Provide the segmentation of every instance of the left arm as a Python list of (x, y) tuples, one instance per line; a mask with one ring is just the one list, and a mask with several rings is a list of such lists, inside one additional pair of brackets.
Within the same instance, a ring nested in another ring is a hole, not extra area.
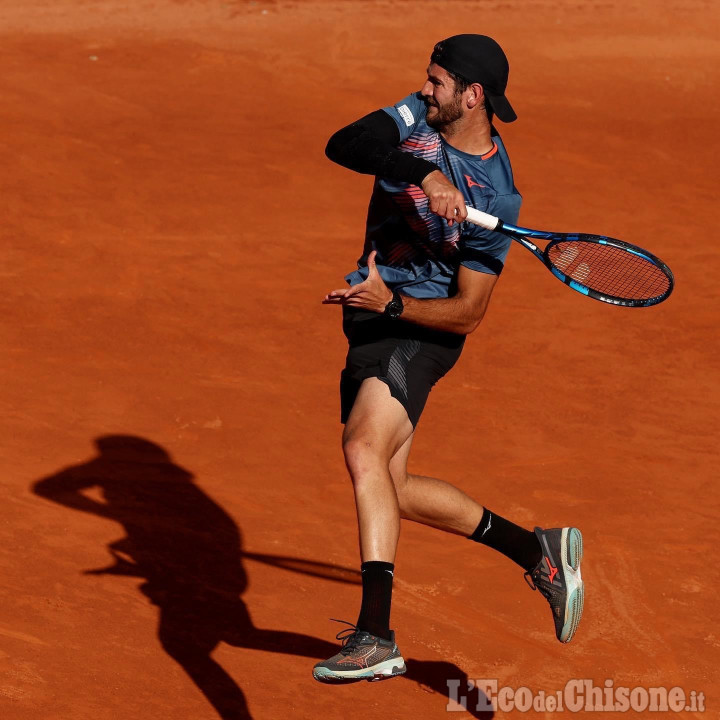
[[(475, 271), (461, 265), (458, 270), (458, 291), (452, 298), (420, 299), (402, 295), (404, 309), (400, 319), (433, 329), (460, 334), (469, 334), (477, 328), (483, 318), (498, 275)], [(368, 256), (368, 279), (350, 288), (332, 291), (323, 300), (323, 304), (344, 305), (365, 309), (382, 314), (387, 304), (392, 298), (392, 293), (383, 281), (377, 270), (375, 263), (375, 251)]]

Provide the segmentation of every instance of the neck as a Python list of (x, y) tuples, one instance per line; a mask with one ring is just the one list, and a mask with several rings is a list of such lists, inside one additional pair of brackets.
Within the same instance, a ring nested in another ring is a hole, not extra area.
[(443, 128), (440, 133), (445, 140), (455, 148), (469, 154), (482, 155), (492, 150), (494, 144), (491, 137), (491, 125), (484, 110), (477, 113), (477, 117), (466, 115)]

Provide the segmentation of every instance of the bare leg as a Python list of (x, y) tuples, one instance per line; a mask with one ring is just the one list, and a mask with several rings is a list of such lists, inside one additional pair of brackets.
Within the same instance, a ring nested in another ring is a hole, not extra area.
[(441, 479), (409, 474), (407, 470), (407, 463), (412, 441), (412, 435), (390, 460), (390, 471), (396, 490), (401, 517), (452, 533), (468, 536), (475, 531), (483, 515), (483, 507), (459, 489)]
[(359, 527), (361, 555), (363, 562), (374, 561), (394, 562), (400, 527), (400, 518), (397, 495), (389, 469), (390, 460), (404, 444), (414, 431), (403, 406), (392, 396), (387, 385), (376, 378), (369, 378), (363, 382), (345, 427), (343, 438), (343, 451), (354, 488)]

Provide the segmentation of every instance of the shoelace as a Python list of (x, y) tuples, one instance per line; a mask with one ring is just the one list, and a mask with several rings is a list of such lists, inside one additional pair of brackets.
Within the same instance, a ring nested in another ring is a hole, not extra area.
[(354, 650), (364, 635), (369, 634), (365, 631), (359, 630), (357, 626), (347, 621), (331, 618), (330, 620), (350, 626), (341, 630), (336, 634), (336, 639), (342, 642), (341, 652), (343, 655), (348, 654)]
[(530, 588), (534, 591), (538, 589), (532, 577), (532, 571), (526, 571), (523, 576)]

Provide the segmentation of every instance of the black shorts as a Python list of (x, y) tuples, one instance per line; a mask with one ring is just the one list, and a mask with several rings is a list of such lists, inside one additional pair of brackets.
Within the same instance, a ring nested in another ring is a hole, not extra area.
[(349, 343), (346, 365), (341, 374), (340, 390), (341, 398), (341, 422), (346, 423), (363, 380), (375, 376), (388, 385), (392, 396), (403, 405), (413, 426), (417, 425), (430, 391), (436, 382), (452, 368), (461, 354), (465, 339), (464, 335), (432, 330), (400, 320), (393, 320), (377, 313), (349, 308), (343, 308), (343, 330)]

